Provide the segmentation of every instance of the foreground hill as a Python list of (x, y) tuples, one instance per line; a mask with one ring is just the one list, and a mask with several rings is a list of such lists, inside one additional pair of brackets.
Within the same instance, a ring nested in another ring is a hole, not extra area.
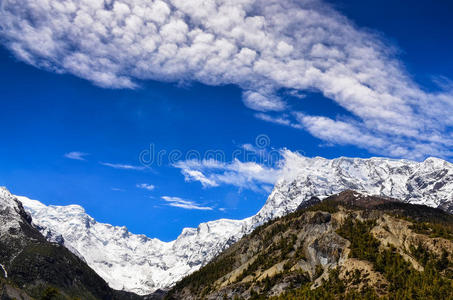
[(330, 160), (319, 157), (309, 158), (288, 151), (284, 153), (285, 164), (281, 171), (282, 177), (277, 183), (262, 209), (254, 216), (241, 220), (230, 220), (222, 219), (200, 224), (197, 228), (185, 228), (176, 240), (168, 243), (141, 235), (132, 234), (125, 228), (97, 222), (78, 205), (60, 206), (47, 206), (37, 201), (22, 197), (18, 197), (27, 211), (31, 213), (35, 223), (40, 226), (42, 234), (52, 240), (62, 240), (67, 248), (84, 258), (90, 267), (95, 270), (114, 289), (123, 289), (144, 295), (157, 289), (169, 287), (185, 276), (197, 270), (246, 234), (250, 233), (258, 226), (273, 219), (284, 216), (296, 210), (298, 206), (315, 196), (321, 199), (348, 189), (358, 190), (369, 194), (392, 197), (408, 203), (421, 204), (453, 212), (453, 165), (440, 159), (429, 158), (422, 162), (381, 158), (360, 159), (356, 158), (339, 158)]
[(333, 299), (358, 298), (375, 299), (381, 297), (393, 299), (453, 299), (453, 216), (441, 210), (419, 205), (403, 203), (390, 198), (368, 196), (352, 191), (346, 191), (329, 197), (323, 201), (313, 198), (293, 213), (261, 226), (232, 246), (198, 271), (180, 281), (167, 295), (167, 299)]
[(107, 300), (118, 299), (143, 299), (131, 293), (112, 290), (105, 281), (94, 272), (86, 263), (63, 246), (56, 243), (48, 242), (32, 224), (30, 215), (26, 213), (21, 203), (5, 189), (0, 188), (0, 299), (82, 299), (86, 300), (103, 299)]

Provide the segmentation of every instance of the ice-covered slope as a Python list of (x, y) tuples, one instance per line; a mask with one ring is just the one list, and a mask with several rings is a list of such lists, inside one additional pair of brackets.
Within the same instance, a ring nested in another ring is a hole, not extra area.
[(148, 294), (159, 288), (163, 288), (168, 286), (197, 269), (225, 247), (227, 241), (231, 236), (238, 235), (242, 236), (242, 227), (245, 221), (227, 220), (219, 220), (202, 224), (197, 228), (185, 228), (177, 240), (168, 243), (141, 235), (132, 234), (125, 228), (97, 222), (85, 212), (83, 208), (77, 205), (61, 206), (46, 206), (38, 201), (19, 196), (18, 198), (32, 215), (34, 223), (48, 239), (61, 242), (74, 252), (82, 256), (89, 265), (115, 289), (123, 289), (140, 294)]
[(422, 162), (376, 158), (367, 159), (341, 158), (330, 160), (322, 158), (309, 158), (287, 151), (285, 155), (286, 161), (281, 170), (282, 177), (276, 184), (271, 194), (263, 207), (255, 216), (242, 220), (229, 220), (223, 219), (200, 224), (197, 228), (186, 228), (175, 241), (167, 243), (141, 235), (130, 234), (125, 227), (117, 227), (96, 222), (79, 206), (46, 206), (37, 201), (23, 197), (19, 197), (25, 207), (32, 215), (35, 223), (42, 227), (42, 232), (50, 238), (63, 237), (65, 245), (78, 251), (93, 269), (105, 279), (114, 288), (119, 289), (123, 288), (140, 294), (146, 294), (158, 288), (166, 287), (199, 268), (228, 246), (267, 220), (284, 215), (296, 209), (300, 204), (313, 196), (324, 197), (348, 189), (352, 189), (371, 194), (394, 197), (412, 203), (424, 204), (453, 212), (453, 165), (440, 159), (430, 158)]
[(319, 157), (309, 158), (287, 151), (285, 155), (286, 161), (282, 173), (282, 177), (276, 184), (264, 207), (252, 218), (262, 220), (284, 215), (296, 209), (304, 200), (308, 200), (312, 195), (321, 198), (349, 189), (355, 190), (370, 194), (391, 197), (415, 204), (423, 204), (428, 206), (441, 208), (452, 213), (453, 209), (453, 164), (437, 158), (429, 158), (422, 162), (381, 158), (362, 159), (358, 158), (339, 158), (330, 160)]

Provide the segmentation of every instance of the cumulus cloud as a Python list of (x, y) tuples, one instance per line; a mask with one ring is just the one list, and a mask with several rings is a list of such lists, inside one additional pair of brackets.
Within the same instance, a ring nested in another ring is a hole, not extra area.
[[(453, 125), (453, 93), (448, 89), (431, 92), (427, 91), (412, 80), (389, 46), (374, 35), (360, 29), (321, 0), (266, 0), (193, 0), (118, 0), (114, 1), (94, 0), (3, 0), (0, 9), (0, 41), (20, 59), (37, 67), (61, 73), (70, 73), (88, 80), (102, 87), (117, 88), (135, 88), (143, 80), (155, 80), (173, 82), (197, 81), (210, 85), (236, 84), (242, 88), (244, 104), (257, 111), (292, 112), (291, 103), (287, 103), (281, 91), (286, 90), (296, 95), (304, 95), (304, 91), (318, 91), (348, 111), (354, 118), (345, 121), (329, 120), (324, 116), (305, 116), (296, 124), (322, 139), (338, 143), (358, 143), (349, 135), (357, 133), (366, 143), (358, 145), (373, 152), (379, 139), (391, 140), (400, 150), (388, 154), (393, 156), (399, 153), (416, 158), (429, 154), (452, 157), (453, 138), (449, 130)], [(344, 140), (330, 134), (321, 134), (323, 126), (329, 122), (339, 129), (348, 127)], [(284, 125), (286, 117), (278, 116), (271, 120)], [(307, 98), (298, 101), (311, 101)]]
[(137, 184), (136, 187), (138, 188), (145, 189), (149, 191), (151, 191), (155, 189), (155, 186), (151, 184), (143, 183), (141, 184)]
[(128, 165), (130, 164), (113, 163), (103, 162), (99, 162), (101, 165), (116, 169), (131, 170), (143, 170), (146, 168), (142, 166)]
[(76, 151), (72, 151), (74, 152), (65, 153), (64, 156), (65, 157), (69, 159), (78, 160), (86, 160), (85, 157), (86, 156), (90, 154), (81, 152)]
[(193, 201), (184, 200), (184, 199), (177, 197), (165, 196), (160, 197), (169, 204), (166, 205), (170, 206), (175, 207), (192, 210), (211, 210), (214, 208), (206, 206), (202, 206)]

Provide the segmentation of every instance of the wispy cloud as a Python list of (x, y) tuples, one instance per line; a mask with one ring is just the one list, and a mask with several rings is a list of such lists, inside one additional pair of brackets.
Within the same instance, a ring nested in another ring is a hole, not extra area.
[[(67, 0), (63, 6), (59, 0), (48, 0), (44, 6), (41, 0), (3, 1), (0, 13), (0, 40), (20, 59), (34, 66), (61, 73), (70, 73), (88, 80), (99, 86), (111, 88), (135, 88), (140, 80), (183, 81), (192, 80), (211, 85), (235, 84), (242, 88), (244, 105), (261, 112), (271, 111), (282, 112), (270, 118), (266, 115), (258, 115), (261, 119), (306, 130), (323, 140), (335, 143), (353, 144), (373, 152), (385, 152), (386, 147), (376, 147), (371, 135), (395, 147), (388, 155), (420, 158), (426, 155), (452, 156), (453, 138), (451, 131), (453, 124), (453, 92), (450, 86), (441, 86), (435, 91), (430, 91), (413, 80), (395, 54), (393, 46), (387, 44), (379, 37), (359, 28), (322, 0), (298, 1), (287, 0), (201, 1), (175, 1), (117, 0), (108, 5), (103, 1), (87, 1)], [(309, 115), (295, 121), (291, 119), (294, 112), (286, 96), (280, 94), (280, 90), (288, 90), (294, 97), (316, 90), (348, 111), (354, 117), (341, 121), (321, 115)], [(357, 138), (321, 134), (328, 123), (340, 130), (348, 124), (348, 132), (358, 134)], [(359, 143), (356, 139), (370, 142)]]
[(197, 203), (193, 201), (184, 200), (184, 199), (178, 197), (162, 196), (161, 198), (169, 204), (166, 205), (170, 206), (175, 207), (192, 210), (211, 210), (214, 208), (206, 206), (202, 206)]
[(204, 187), (214, 187), (219, 185), (214, 179), (210, 179), (205, 176), (201, 171), (192, 169), (188, 167), (184, 166), (183, 166), (182, 162), (181, 164), (177, 164), (178, 168), (180, 168), (185, 177), (186, 181), (199, 181), (202, 185)]
[(155, 189), (155, 186), (151, 184), (143, 183), (141, 184), (137, 184), (136, 187), (138, 188), (145, 189), (150, 191)]
[(142, 166), (131, 165), (127, 164), (113, 163), (103, 162), (99, 162), (101, 165), (109, 167), (116, 169), (131, 170), (145, 170), (146, 168)]
[(123, 192), (126, 190), (119, 188), (114, 187), (110, 189), (113, 191), (116, 191)]
[(391, 146), (386, 141), (386, 140), (376, 135), (370, 134), (361, 130), (360, 125), (356, 124), (353, 122), (347, 122), (339, 120), (333, 120), (326, 117), (314, 116), (310, 116), (300, 113), (296, 115), (301, 125), (313, 135), (321, 139), (339, 144), (367, 145), (376, 149), (381, 149), (384, 147), (391, 151), (388, 147)]
[[(230, 185), (238, 187), (242, 189), (249, 189), (262, 192), (269, 194), (272, 190), (273, 185), (280, 179), (293, 179), (304, 170), (308, 166), (312, 166), (306, 162), (311, 159), (304, 156), (297, 152), (294, 152), (287, 149), (280, 149), (280, 159), (272, 167), (254, 162), (242, 162), (237, 159), (229, 163), (225, 163), (214, 160), (201, 160), (203, 161), (191, 160), (181, 161), (175, 164), (174, 167), (181, 169), (181, 173), (185, 176), (186, 181), (200, 182), (206, 188), (216, 187), (226, 185)], [(192, 173), (188, 172), (194, 170), (198, 171), (197, 176), (191, 176)], [(206, 179), (215, 184), (205, 184)], [(313, 168), (318, 168), (315, 164)]]
[(289, 115), (285, 114), (280, 115), (276, 116), (272, 116), (268, 114), (262, 113), (259, 113), (255, 114), (256, 119), (257, 118), (264, 121), (276, 124), (281, 125), (292, 127), (298, 129), (303, 129), (302, 125), (295, 122), (290, 119)]
[(279, 174), (278, 170), (274, 168), (265, 166), (255, 162), (241, 162), (240, 160), (236, 159), (229, 163), (225, 163), (210, 159), (212, 160), (189, 160), (177, 162), (173, 166), (181, 170), (181, 172), (184, 176), (186, 181), (197, 181), (201, 183), (204, 188), (220, 186), (218, 185), (225, 184), (236, 186), (242, 188), (256, 190), (268, 190), (265, 186), (274, 184)]
[(90, 154), (82, 152), (74, 151), (73, 152), (69, 152), (64, 154), (64, 158), (65, 157), (69, 159), (78, 160), (82, 160), (82, 161), (86, 160), (85, 157), (86, 156)]

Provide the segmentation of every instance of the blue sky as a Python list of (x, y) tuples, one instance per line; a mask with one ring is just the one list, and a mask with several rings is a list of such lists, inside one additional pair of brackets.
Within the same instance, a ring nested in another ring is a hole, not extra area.
[[(325, 44), (351, 55), (350, 48), (371, 45), (379, 50), (376, 55), (362, 52), (362, 56), (369, 55), (376, 66), (396, 69), (382, 78), (380, 73), (370, 75), (376, 84), (364, 81), (363, 85), (385, 98), (381, 91), (391, 84), (385, 81), (389, 78), (406, 89), (401, 90), (391, 87), (397, 96), (388, 106), (388, 110), (371, 105), (373, 95), (359, 93), (348, 98), (338, 86), (329, 86), (327, 77), (323, 83), (301, 75), (294, 83), (250, 70), (237, 68), (232, 76), (229, 59), (217, 62), (219, 73), (211, 76), (200, 69), (189, 67), (176, 71), (167, 64), (162, 65), (162, 71), (153, 67), (129, 71), (143, 62), (136, 56), (130, 62), (120, 53), (109, 53), (113, 66), (106, 66), (95, 51), (82, 45), (78, 51), (93, 60), (59, 64), (73, 56), (73, 45), (57, 34), (51, 41), (66, 49), (62, 53), (46, 46), (52, 43), (43, 36), (41, 46), (36, 49), (29, 45), (39, 44), (36, 40), (30, 41), (23, 32), (10, 29), (20, 14), (13, 6), (1, 12), (0, 33), (3, 46), (0, 51), (0, 123), (2, 130), (0, 184), (8, 187), (13, 193), (40, 200), (46, 204), (80, 204), (98, 221), (127, 226), (132, 232), (168, 240), (174, 239), (184, 227), (219, 218), (243, 218), (253, 214), (264, 204), (278, 168), (273, 162), (264, 163), (258, 158), (283, 148), (298, 151), (305, 155), (326, 157), (351, 156), (358, 157), (385, 156), (421, 159), (433, 154), (451, 160), (452, 123), (444, 114), (452, 113), (451, 80), (453, 76), (452, 3), (419, 1), (408, 6), (390, 1), (335, 1), (334, 7), (337, 12), (325, 11), (326, 4), (321, 2), (312, 9), (331, 18), (333, 22), (321, 24), (328, 29), (349, 28), (344, 35), (348, 38), (358, 38), (344, 45), (327, 35)], [(222, 151), (226, 158), (215, 168), (202, 161), (190, 164), (187, 154), (194, 150), (203, 157), (210, 150)], [(157, 151), (167, 151), (162, 162), (144, 166), (138, 156), (151, 145)], [(298, 71), (280, 67), (274, 60), (288, 63), (286, 57), (266, 61), (273, 73)], [(347, 66), (351, 72), (372, 72), (370, 66), (359, 60), (358, 67)], [(319, 51), (310, 58), (317, 64), (332, 58), (324, 51)], [(34, 16), (50, 31), (54, 30), (41, 11)], [(262, 46), (235, 40), (244, 48), (259, 50)], [(178, 162), (169, 160), (168, 154), (173, 150), (181, 152)], [(307, 46), (295, 42), (291, 55), (298, 59), (297, 51)], [(259, 6), (256, 10), (266, 18), (270, 12)], [(265, 147), (256, 144), (256, 137), (265, 137)], [(296, 37), (300, 32), (290, 29), (286, 34)], [(232, 161), (232, 153), (240, 153), (239, 161)], [(178, 66), (184, 61), (182, 57), (176, 61), (168, 60)], [(28, 0), (25, 9), (31, 9), (34, 1)], [(372, 111), (381, 116), (377, 118), (365, 111)], [(413, 125), (415, 119), (424, 126)], [(85, 63), (89, 65), (88, 69), (80, 68)], [(344, 91), (360, 89), (353, 86)], [(423, 137), (439, 136), (436, 140)], [(133, 52), (134, 43), (127, 48)], [(387, 113), (397, 111), (396, 117)], [(408, 123), (398, 121), (407, 118)], [(252, 154), (246, 159), (244, 153)], [(182, 8), (189, 15), (193, 13)]]

